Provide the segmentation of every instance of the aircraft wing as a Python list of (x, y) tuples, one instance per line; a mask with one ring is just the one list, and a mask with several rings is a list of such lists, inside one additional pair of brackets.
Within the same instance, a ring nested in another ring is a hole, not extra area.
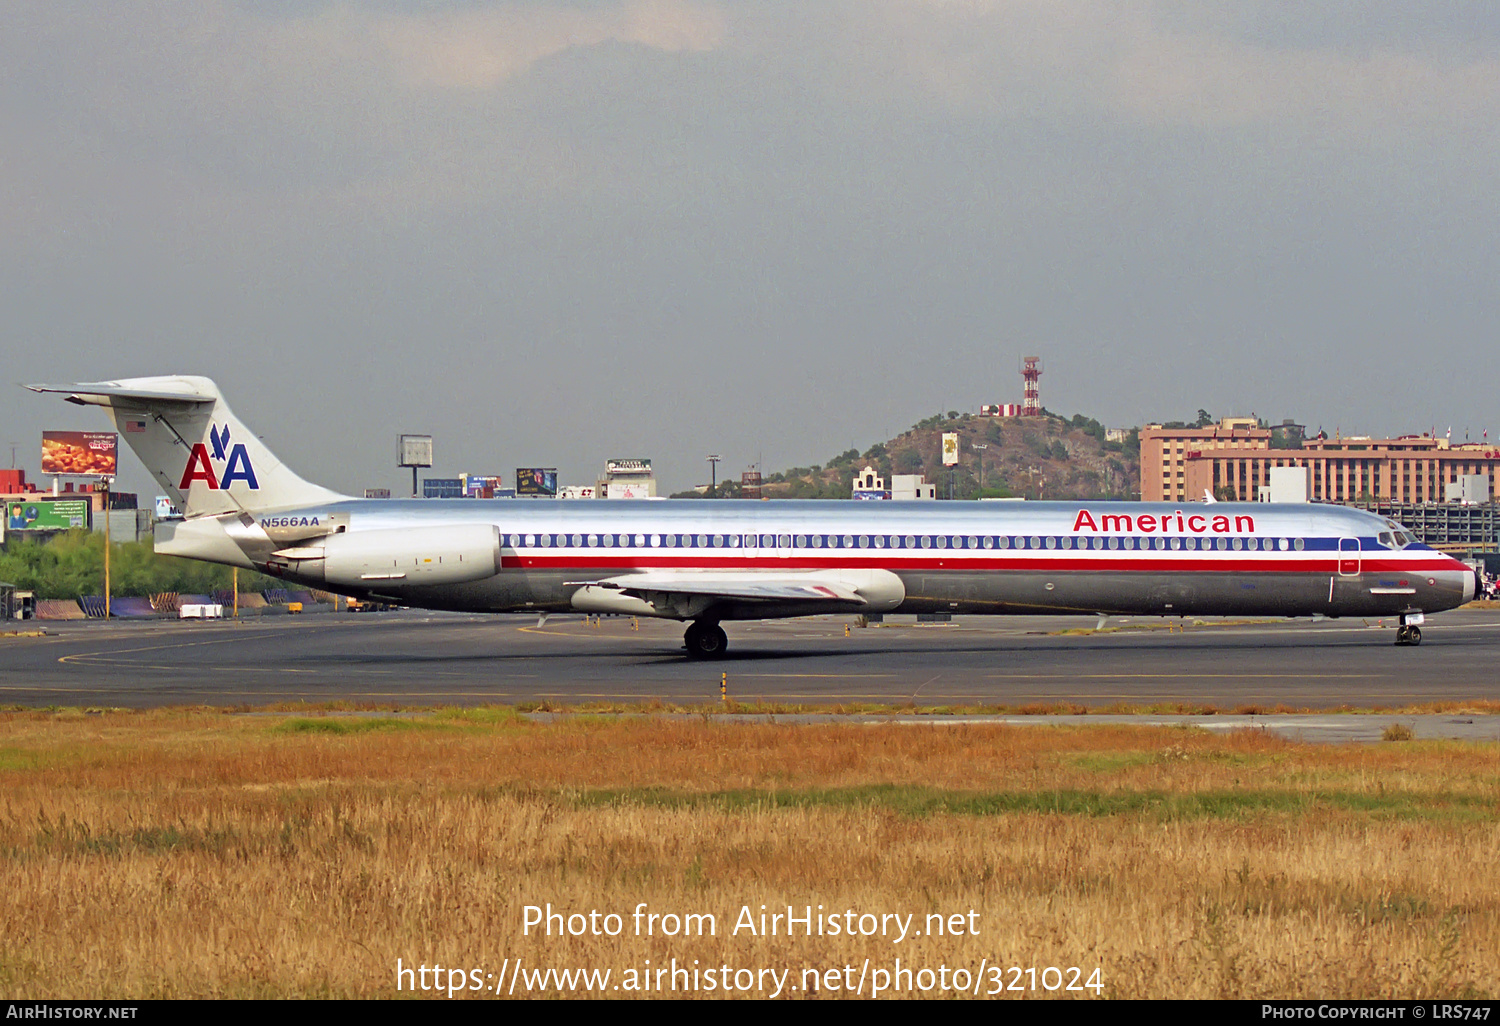
[(648, 570), (599, 579), (565, 582), (577, 589), (572, 596), (573, 607), (582, 611), (664, 616), (686, 619), (712, 615), (714, 609), (726, 605), (764, 606), (768, 615), (784, 615), (787, 608), (882, 612), (896, 608), (905, 597), (904, 585), (895, 574), (879, 568), (790, 572), (755, 570), (744, 571)]
[(799, 600), (847, 602), (863, 605), (867, 602), (854, 588), (839, 581), (814, 575), (797, 575), (752, 573), (730, 574), (656, 571), (624, 575), (599, 580), (564, 582), (570, 585), (614, 590), (633, 597), (644, 597), (649, 593), (662, 593), (753, 601), (776, 601)]

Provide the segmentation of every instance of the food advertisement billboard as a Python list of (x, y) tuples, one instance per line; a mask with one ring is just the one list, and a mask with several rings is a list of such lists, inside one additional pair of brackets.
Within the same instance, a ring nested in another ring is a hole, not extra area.
[(516, 496), (536, 496), (555, 497), (557, 493), (557, 472), (555, 468), (520, 468), (516, 469), (515, 490)]
[(114, 477), (117, 472), (117, 434), (108, 432), (43, 432), (41, 470), (43, 474), (58, 475)]
[(90, 501), (82, 499), (66, 500), (6, 500), (6, 528), (11, 531), (32, 530), (65, 530), (73, 528), (84, 528), (89, 527)]

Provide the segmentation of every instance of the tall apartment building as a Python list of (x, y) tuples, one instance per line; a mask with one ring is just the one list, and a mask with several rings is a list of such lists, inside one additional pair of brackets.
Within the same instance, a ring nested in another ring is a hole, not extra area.
[(1360, 437), (1303, 440), (1301, 449), (1278, 449), (1271, 446), (1273, 432), (1249, 418), (1226, 418), (1213, 428), (1171, 428), (1151, 424), (1140, 431), (1143, 501), (1189, 501), (1203, 498), (1205, 490), (1216, 495), (1227, 486), (1238, 501), (1256, 501), (1260, 485), (1269, 485), (1272, 467), (1306, 467), (1310, 469), (1309, 499), (1336, 503), (1377, 502), (1406, 503), (1442, 502), (1446, 485), (1466, 475), (1487, 475), (1494, 496), (1497, 470), (1500, 465), (1500, 447), (1486, 444), (1453, 445), (1446, 439), (1418, 435), (1385, 440)]

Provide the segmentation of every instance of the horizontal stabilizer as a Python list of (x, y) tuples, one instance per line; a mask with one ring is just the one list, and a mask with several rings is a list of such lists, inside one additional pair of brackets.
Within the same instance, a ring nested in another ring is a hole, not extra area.
[(105, 405), (127, 404), (131, 405), (212, 403), (220, 398), (216, 389), (203, 387), (204, 378), (156, 378), (150, 388), (132, 387), (131, 383), (110, 382), (79, 383), (64, 385), (33, 384), (25, 387), (37, 393), (59, 393), (80, 404)]

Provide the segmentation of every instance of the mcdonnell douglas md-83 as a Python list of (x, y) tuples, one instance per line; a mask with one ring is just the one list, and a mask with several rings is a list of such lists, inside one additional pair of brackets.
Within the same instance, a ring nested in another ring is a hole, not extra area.
[(1473, 598), (1476, 578), (1465, 565), (1416, 541), (1403, 526), (1370, 513), (1334, 505), (1076, 502), (984, 502), (359, 500), (304, 481), (284, 465), (232, 414), (213, 381), (203, 377), (167, 376), (30, 388), (105, 409), (126, 440), (185, 516), (156, 525), (155, 551), (251, 569), (299, 584), (401, 605), (454, 611), (611, 613), (685, 620), (687, 652), (696, 659), (718, 658), (727, 648), (721, 621), (842, 613), (948, 612), (971, 614), (1386, 616), (1398, 618), (1397, 644), (1418, 644), (1424, 614), (1456, 607)]

